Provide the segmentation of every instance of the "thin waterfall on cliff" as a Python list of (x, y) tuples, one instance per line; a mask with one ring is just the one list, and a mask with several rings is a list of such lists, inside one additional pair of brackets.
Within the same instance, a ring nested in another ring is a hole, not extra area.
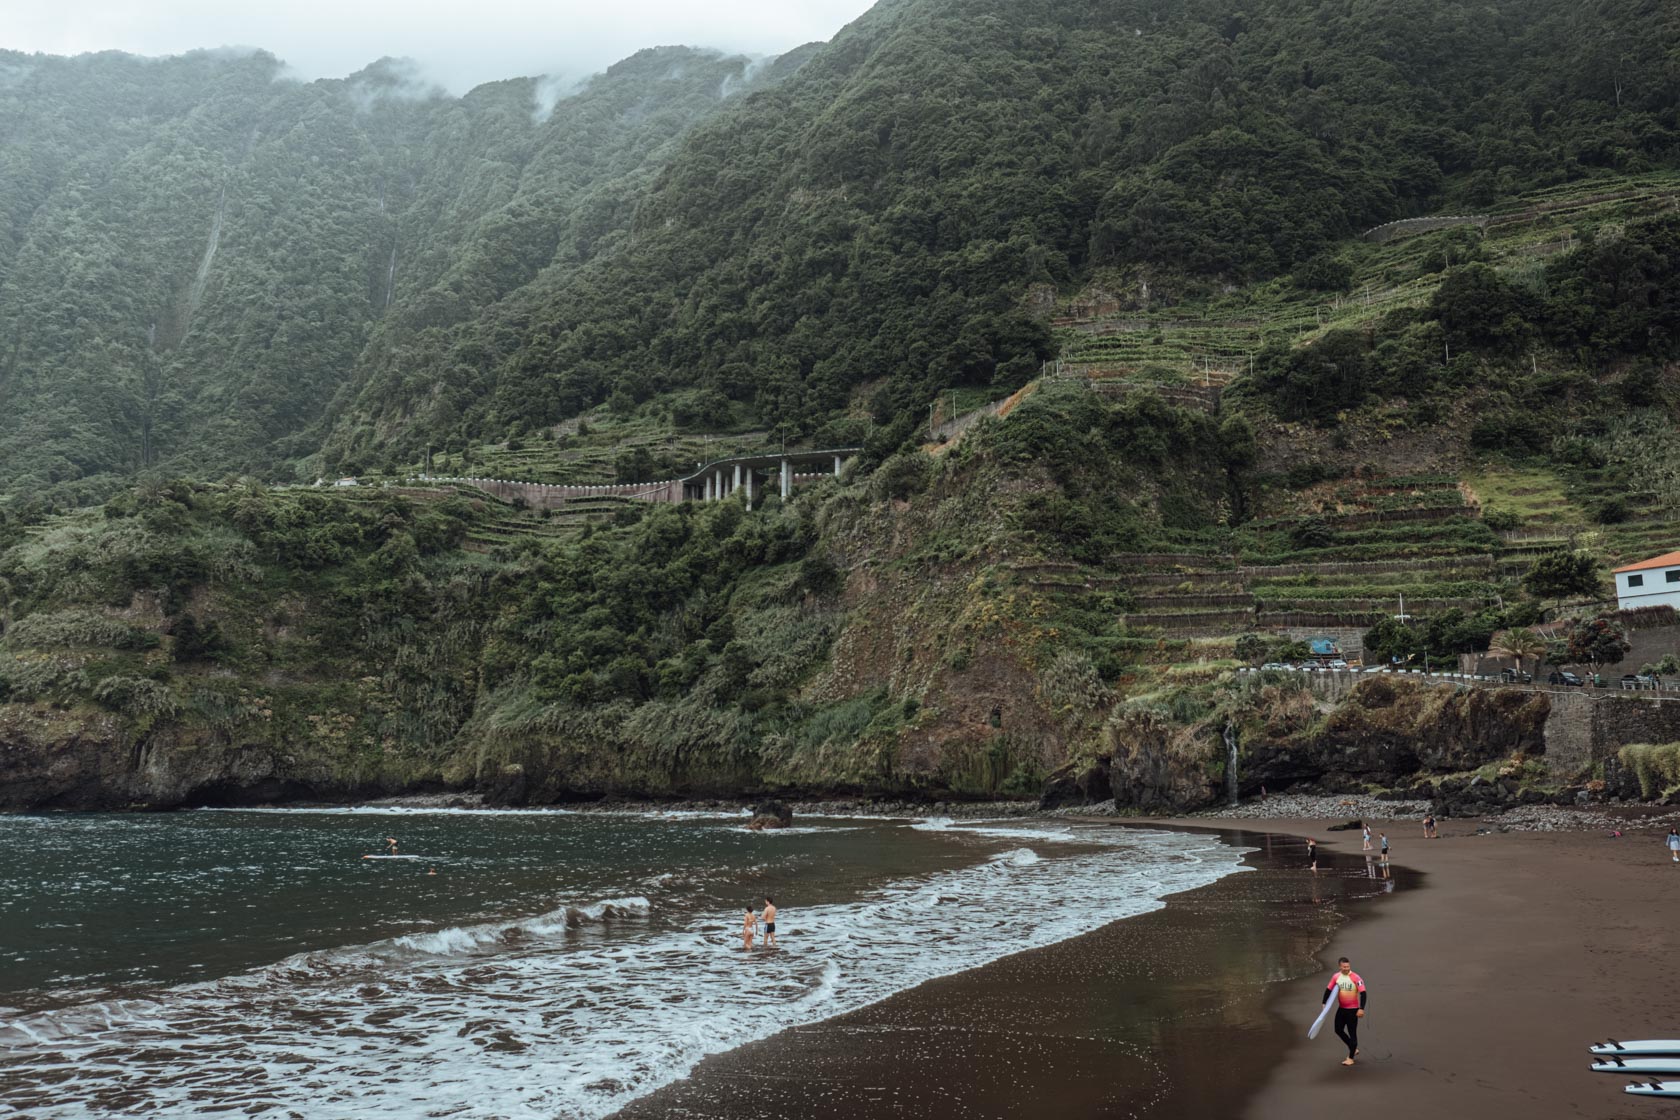
[(1239, 804), (1238, 761), (1238, 743), (1236, 729), (1234, 723), (1228, 721), (1223, 727), (1223, 736), (1227, 749), (1226, 779), (1228, 804), (1234, 806)]

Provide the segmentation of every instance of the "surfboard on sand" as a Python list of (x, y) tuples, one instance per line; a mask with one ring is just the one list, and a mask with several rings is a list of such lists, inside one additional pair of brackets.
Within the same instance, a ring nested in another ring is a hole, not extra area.
[(1622, 1041), (1610, 1039), (1604, 1043), (1592, 1045), (1588, 1049), (1593, 1055), (1601, 1057), (1637, 1057), (1680, 1056), (1680, 1039), (1653, 1039)]
[(1663, 1082), (1656, 1079), (1648, 1083), (1637, 1083), (1627, 1086), (1624, 1091), (1629, 1094), (1659, 1097), (1680, 1098), (1680, 1082)]
[(1680, 1056), (1667, 1057), (1637, 1058), (1603, 1060), (1592, 1063), (1591, 1067), (1592, 1071), (1644, 1077), (1669, 1077), (1680, 1078)]
[(1339, 999), (1333, 996), (1324, 1001), (1323, 1007), (1309, 1029), (1308, 1034), (1308, 1039), (1315, 1039), (1339, 1003)]

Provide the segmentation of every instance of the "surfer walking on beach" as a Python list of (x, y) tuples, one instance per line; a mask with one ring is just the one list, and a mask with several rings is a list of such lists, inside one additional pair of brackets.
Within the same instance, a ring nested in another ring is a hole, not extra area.
[(1359, 1052), (1358, 1039), (1358, 1021), (1364, 1017), (1368, 998), (1365, 982), (1357, 973), (1353, 972), (1348, 958), (1340, 957), (1338, 963), (1338, 972), (1332, 976), (1325, 991), (1324, 1002), (1334, 998), (1338, 1001), (1334, 1022), (1334, 1033), (1348, 1048), (1348, 1056), (1341, 1064), (1352, 1067)]

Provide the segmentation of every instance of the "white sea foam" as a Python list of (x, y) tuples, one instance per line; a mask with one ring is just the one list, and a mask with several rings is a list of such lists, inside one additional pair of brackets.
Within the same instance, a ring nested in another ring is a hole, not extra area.
[[(1012, 846), (978, 855), (972, 866), (889, 882), (853, 903), (782, 909), (779, 952), (740, 953), (735, 917), (663, 925), (645, 898), (605, 899), (512, 922), (456, 927), (340, 950), (306, 953), (250, 974), (170, 989), (151, 1001), (113, 1001), (0, 1020), (0, 1103), (42, 1120), (104, 1116), (111, 1100), (124, 1112), (195, 1116), (208, 1107), (314, 1116), (504, 1118), (515, 1120), (600, 1117), (684, 1074), (702, 1058), (787, 1027), (841, 1014), (936, 977), (1077, 935), (1105, 922), (1158, 908), (1164, 895), (1208, 883), (1241, 867), (1237, 851), (1201, 836), (1107, 829), (1076, 832), (946, 823), (935, 828), (995, 847), (998, 833)], [(1079, 907), (1057, 904), (1077, 890)]]

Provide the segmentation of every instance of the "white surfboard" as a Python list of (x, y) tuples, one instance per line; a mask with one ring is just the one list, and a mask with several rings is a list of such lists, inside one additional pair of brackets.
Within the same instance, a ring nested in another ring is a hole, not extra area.
[(1654, 1080), (1646, 1084), (1637, 1083), (1627, 1086), (1624, 1091), (1629, 1094), (1658, 1097), (1680, 1098), (1680, 1082), (1665, 1082)]
[(1603, 1057), (1633, 1057), (1680, 1056), (1680, 1039), (1652, 1039), (1623, 1041), (1610, 1039), (1603, 1043), (1594, 1045), (1588, 1048), (1593, 1055)]
[(1667, 1077), (1680, 1078), (1680, 1056), (1653, 1058), (1632, 1058), (1597, 1061), (1591, 1064), (1592, 1071), (1644, 1077)]
[(1309, 1028), (1308, 1035), (1309, 1040), (1315, 1039), (1339, 1003), (1339, 999), (1333, 994), (1324, 1001), (1323, 1007), (1317, 1017)]

